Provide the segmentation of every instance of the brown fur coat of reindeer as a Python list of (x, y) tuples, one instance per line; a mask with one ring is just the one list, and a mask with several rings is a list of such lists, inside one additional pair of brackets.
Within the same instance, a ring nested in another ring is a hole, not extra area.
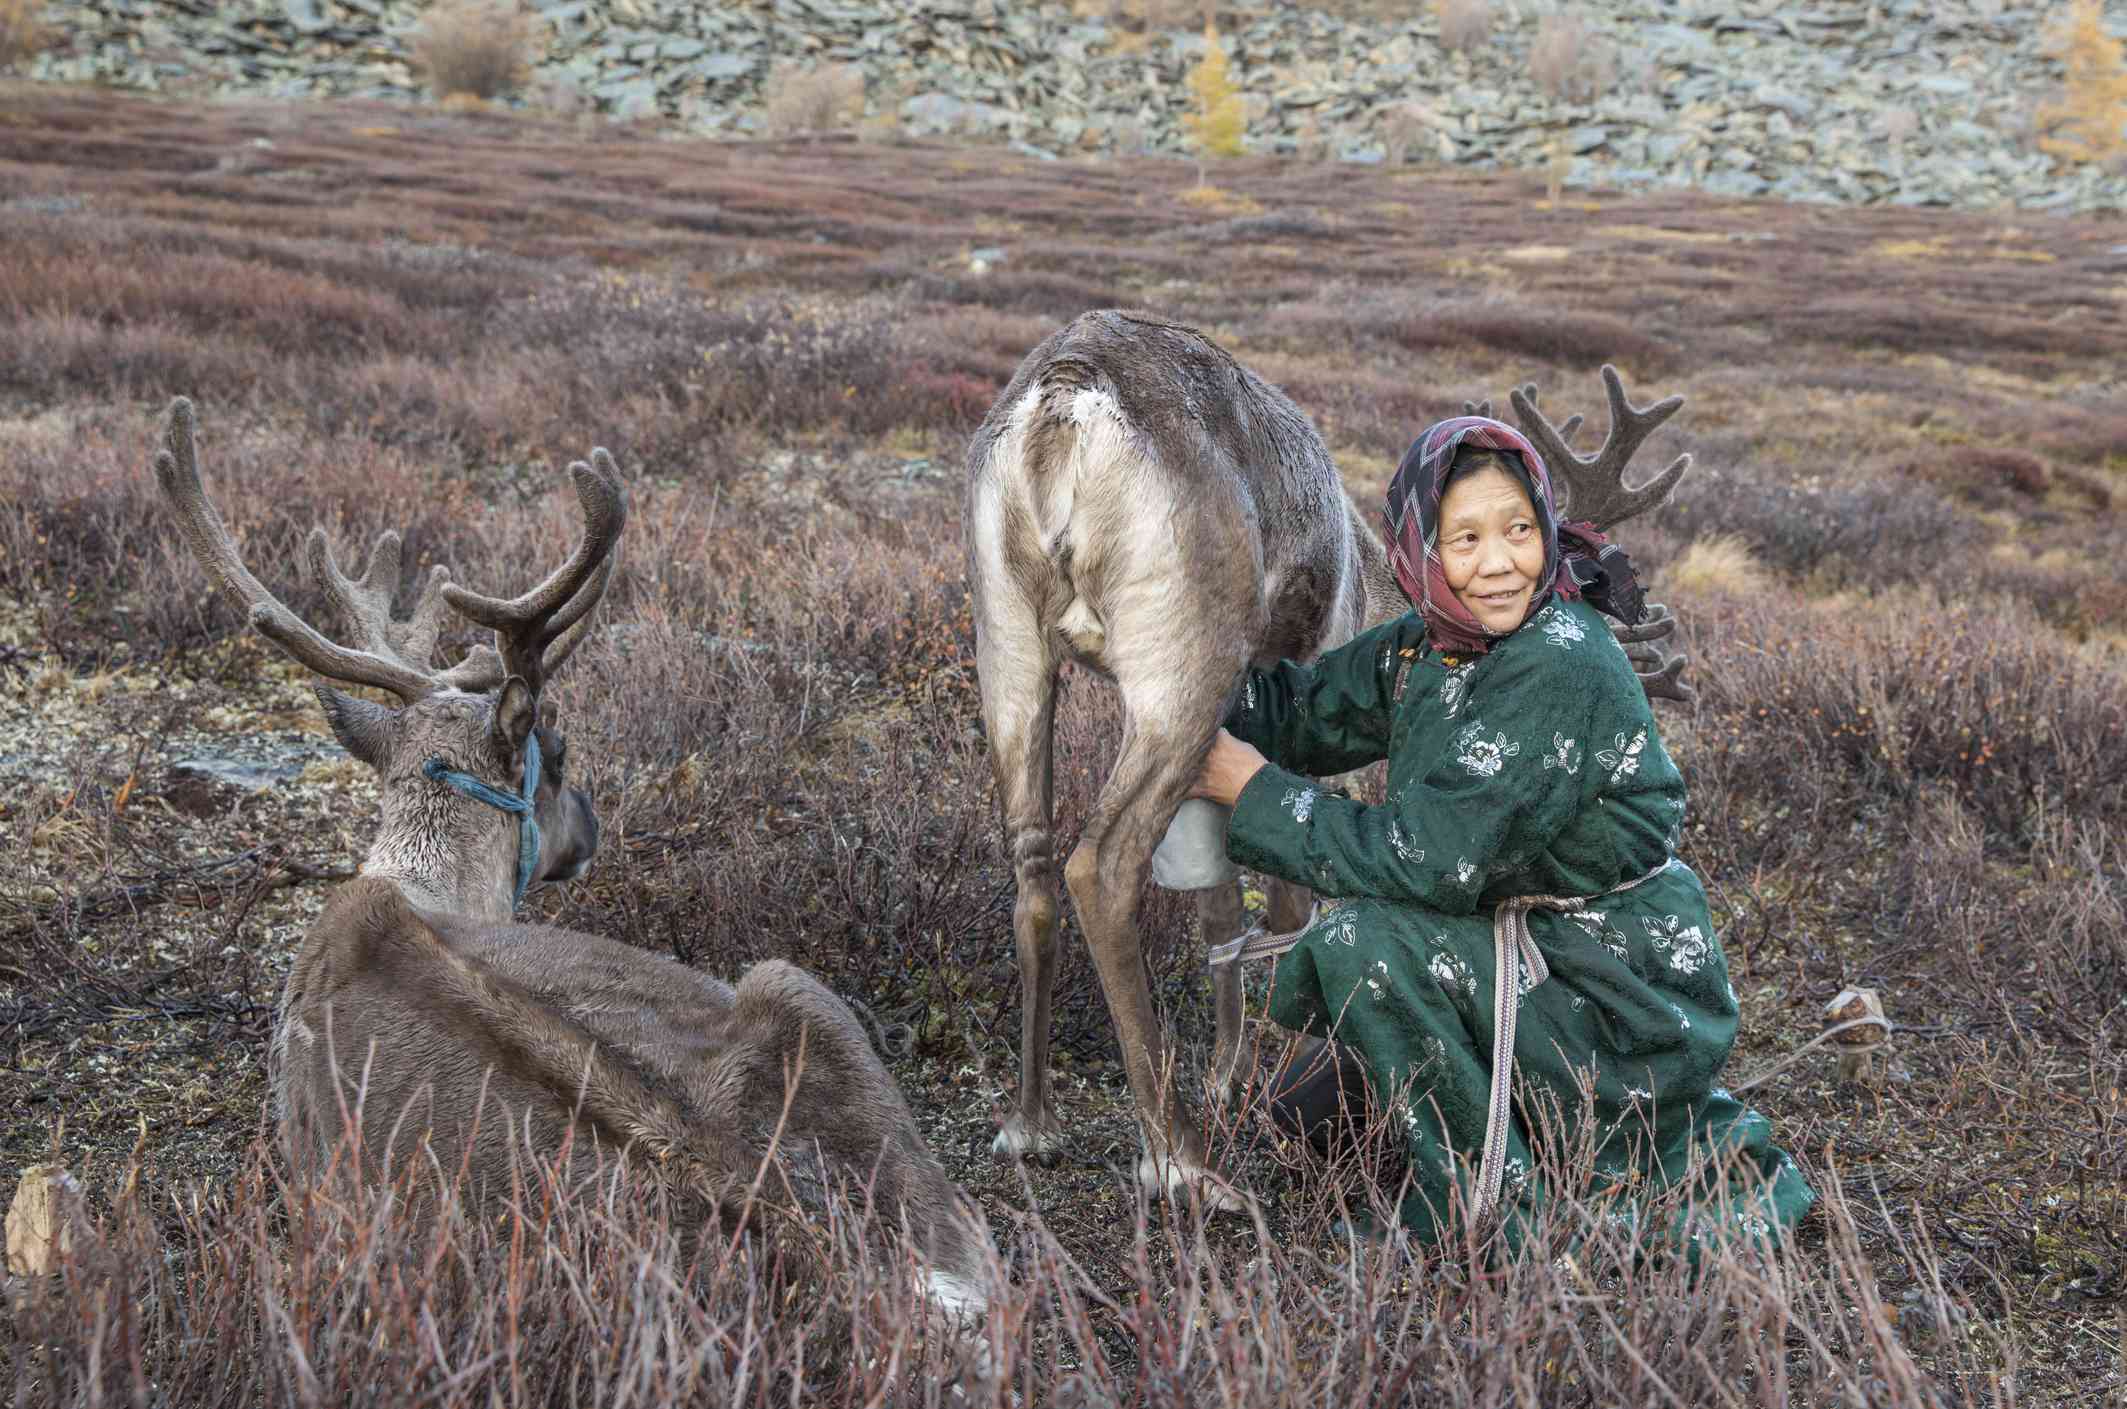
[[(817, 1206), (837, 1183), (870, 1188), (880, 1208), (909, 1226), (930, 1297), (956, 1314), (979, 1313), (986, 1303), (991, 1249), (973, 1214), (923, 1142), (902, 1097), (849, 1008), (808, 974), (780, 960), (756, 964), (735, 987), (612, 939), (512, 919), (524, 888), (580, 876), (598, 847), (598, 829), (587, 794), (568, 785), (564, 739), (540, 720), (540, 689), (582, 641), (610, 578), (627, 508), (617, 471), (603, 450), (570, 467), (586, 528), (571, 558), (519, 598), (476, 595), (432, 569), (409, 620), (389, 616), (401, 558), (397, 534), (382, 535), (359, 579), (342, 574), (320, 528), (308, 540), (314, 576), (360, 634), (352, 646), (329, 640), (296, 616), (251, 575), (199, 478), (191, 403), (171, 405), (155, 473), (201, 563), (259, 631), (320, 677), (396, 695), (390, 707), (319, 684), (318, 693), (336, 737), (382, 780), (381, 821), (358, 878), (340, 887), (304, 939), (282, 997), (270, 1060), (274, 1097), (289, 1158), (314, 1176), (351, 1152), (364, 1177), (386, 1178), (419, 1158), (469, 1171), (474, 1191), (507, 1192), (514, 1164), (528, 1151), (550, 1159), (565, 1147), (622, 1155), (728, 1215), (771, 1163), (800, 1208)], [(445, 670), (431, 665), (445, 605), (495, 632), (495, 642)]]

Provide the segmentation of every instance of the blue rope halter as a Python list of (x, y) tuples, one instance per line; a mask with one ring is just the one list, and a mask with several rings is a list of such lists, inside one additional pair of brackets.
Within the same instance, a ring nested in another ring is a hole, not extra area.
[(512, 903), (513, 911), (522, 899), (537, 865), (541, 847), (541, 832), (534, 813), (534, 800), (541, 774), (541, 756), (535, 729), (527, 738), (521, 796), (504, 793), (470, 774), (448, 768), (440, 757), (432, 757), (422, 766), (423, 775), (468, 797), (519, 817), (519, 861)]

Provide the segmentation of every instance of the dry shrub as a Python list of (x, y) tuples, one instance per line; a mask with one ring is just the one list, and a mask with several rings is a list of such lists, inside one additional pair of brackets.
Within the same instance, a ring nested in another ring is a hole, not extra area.
[(1403, 165), (1416, 153), (1422, 160), (1429, 145), (1433, 129), (1430, 113), (1420, 104), (1413, 102), (1393, 104), (1387, 109), (1382, 121), (1382, 133), (1388, 162), (1392, 165)]
[(513, 0), (441, 0), (426, 10), (411, 36), (412, 63), (434, 96), (445, 99), (460, 95), (488, 101), (520, 87), (529, 75), (536, 20)]
[(761, 113), (762, 130), (768, 135), (779, 137), (826, 132), (853, 125), (864, 114), (865, 74), (856, 63), (813, 64), (791, 61), (776, 65), (766, 84), (768, 95)]
[(1982, 508), (2006, 508), (2043, 497), (2053, 480), (2046, 461), (2029, 451), (2014, 447), (1959, 445), (1923, 460), (1901, 466), (1902, 474), (1919, 479), (1929, 479)]
[(0, 70), (21, 64), (41, 49), (48, 38), (39, 19), (45, 7), (42, 0), (0, 0)]
[[(1617, 364), (1629, 378), (1656, 374), (1673, 365), (1677, 349), (1666, 338), (1647, 330), (1646, 323), (1604, 313), (1505, 297), (1415, 297), (1345, 284), (1317, 290), (1278, 309), (1265, 338), (1288, 343), (1297, 353), (1310, 354), (1326, 336), (1341, 345), (1370, 344), (1393, 360), (1394, 352), (1451, 351), (1479, 359), (1520, 365), (1529, 360), (1592, 371), (1606, 362)], [(1316, 237), (1322, 230), (1289, 216), (1267, 216), (1257, 220), (1231, 222), (1233, 235), (1251, 238)]]
[(595, 111), (595, 101), (579, 82), (561, 70), (549, 70), (533, 73), (523, 95), (526, 105), (535, 111), (562, 119), (575, 119), (587, 116)]
[(1991, 837), (2028, 852), (2053, 818), (2072, 817), (2090, 827), (2127, 827), (2127, 679), (2078, 657), (2027, 606), (1988, 597), (1946, 603), (1915, 589), (1865, 598), (1806, 604), (1784, 591), (1723, 600), (1716, 611), (1679, 610), (1691, 644), (1702, 707), (1692, 750), (1695, 812), (1702, 807), (1702, 770), (1731, 778), (1734, 792), (1767, 813), (1785, 810), (1779, 827), (1729, 839), (1724, 864), (1748, 866), (1771, 848), (1798, 855), (1886, 806), (1906, 807), (1928, 789), (1948, 789), (1970, 808)]
[(1659, 373), (1673, 363), (1674, 347), (1632, 321), (1606, 313), (1538, 307), (1499, 299), (1423, 305), (1395, 316), (1382, 331), (1390, 342), (1411, 351), (1437, 347), (1486, 352), (1503, 360), (1531, 359), (1587, 371), (1611, 362), (1634, 377)]
[(2111, 1011), (2127, 998), (2127, 842), (2116, 829), (2080, 823), (2072, 817), (2046, 815), (2035, 825), (2027, 854), (2003, 854), (1993, 845), (1977, 812), (1950, 787), (1920, 788), (1900, 824), (1902, 834), (1884, 875), (1885, 908), (1899, 916), (1909, 941), (1875, 957), (1884, 971), (1916, 971), (1945, 959), (1966, 1004), (1977, 1010), (1997, 1005), (2002, 994), (2026, 1001), (2035, 987), (2047, 1001), (2037, 1010), (2057, 1041), (2079, 1047), (2094, 1036), (2076, 1014)]
[(1824, 589), (1886, 586), (1925, 578), (1928, 566), (1987, 543), (1994, 531), (1906, 481), (1885, 485), (1870, 482), (1852, 486), (1785, 483), (1760, 471), (1714, 462), (1697, 465), (1652, 519), (1661, 530), (1685, 541), (1724, 533), (1740, 539), (1768, 567)]
[[(194, 1409), (288, 1401), (357, 1405), (418, 1402), (497, 1409), (574, 1402), (882, 1404), (1028, 1403), (1247, 1406), (1408, 1403), (1487, 1409), (1526, 1403), (1530, 1364), (1568, 1365), (1577, 1403), (1720, 1403), (1740, 1386), (1771, 1387), (1768, 1402), (2005, 1409), (2016, 1402), (2011, 1376), (1987, 1374), (2004, 1349), (1928, 1250), (1917, 1218), (1848, 1201), (1836, 1169), (1812, 1170), (1822, 1196), (1809, 1248), (1702, 1247), (1695, 1262), (1657, 1252), (1644, 1228), (1694, 1216), (1689, 1196), (1658, 1197), (1643, 1221), (1563, 1193), (1546, 1202), (1520, 1257), (1479, 1232), (1440, 1248), (1353, 1244), (1330, 1230), (1334, 1218), (1389, 1214), (1396, 1204), (1391, 1122), (1374, 1118), (1352, 1150), (1323, 1166), (1270, 1133), (1256, 1107), (1213, 1123), (1217, 1164), (1264, 1186), (1298, 1184), (1295, 1196), (1250, 1220), (1207, 1224), (1203, 1214), (1139, 1200), (1100, 1233), (1105, 1259), (1094, 1267), (1068, 1251), (1038, 1210), (995, 1227), (994, 1305), (962, 1326), (927, 1312), (908, 1258), (885, 1253), (898, 1212), (841, 1189), (801, 1221), (754, 1197), (713, 1224), (632, 1169), (522, 1158), (520, 1190), (502, 1207), (476, 1207), (441, 1169), (411, 1168), (392, 1189), (315, 1188), (290, 1175), (261, 1140), (226, 1178), (158, 1193), (136, 1162), (77, 1224), (62, 1274), (26, 1286), (0, 1334), (0, 1349), (49, 1403), (150, 1402)], [(1586, 1187), (1588, 1159), (1544, 1119), (1539, 1171), (1547, 1191)], [(1915, 1289), (1895, 1310), (1878, 1262)], [(1908, 1346), (1926, 1340), (1940, 1369), (1929, 1375)]]
[(1886, 145), (1894, 149), (1901, 149), (1920, 132), (1920, 117), (1913, 108), (1900, 106), (1887, 109), (1881, 115), (1879, 132)]
[[(104, 410), (8, 426), (0, 439), (0, 589), (27, 594), (64, 594), (68, 615), (49, 626), (54, 643), (65, 654), (93, 660), (122, 640), (138, 658), (191, 651), (240, 626), (242, 613), (199, 585), (199, 572), (172, 528), (166, 503), (141, 464), (153, 424), (133, 414)], [(407, 456), (363, 435), (316, 440), (296, 428), (267, 428), (233, 407), (202, 405), (201, 467), (220, 502), (244, 505), (242, 531), (249, 564), (295, 610), (319, 621), (330, 620), (329, 601), (304, 568), (303, 540), (314, 525), (326, 525), (344, 559), (358, 556), (385, 528), (402, 531), (409, 547), (402, 589), (411, 592), (416, 557), (452, 562), (469, 579), (492, 581), (505, 564), (479, 537), (461, 483), (453, 484)]]
[(2050, 498), (2102, 513), (2113, 507), (2113, 490), (2100, 474), (2051, 462), (2021, 446), (1957, 445), (1923, 459), (1901, 463), (1896, 472), (1914, 479), (1933, 483), (1979, 508), (2028, 514), (2039, 511)]
[(1442, 47), (1452, 52), (1469, 52), (1489, 41), (1497, 16), (1495, 0), (1433, 0)]
[(1614, 82), (1617, 58), (1615, 46), (1595, 30), (1585, 16), (1572, 10), (1543, 16), (1531, 45), (1528, 67), (1540, 87), (1554, 99), (1578, 102), (1590, 101)]

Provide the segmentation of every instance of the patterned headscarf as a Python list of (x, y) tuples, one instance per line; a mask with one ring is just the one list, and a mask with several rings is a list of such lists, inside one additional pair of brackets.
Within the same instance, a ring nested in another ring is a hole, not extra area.
[[(1535, 509), (1544, 545), (1544, 566), (1529, 609), (1532, 615), (1553, 595), (1569, 599), (1580, 595), (1581, 585), (1562, 552), (1557, 508), (1546, 467), (1530, 442), (1515, 429), (1485, 416), (1461, 416), (1438, 422), (1424, 431), (1408, 450), (1389, 487), (1384, 515), (1392, 565), (1400, 586), (1425, 623), (1430, 641), (1444, 652), (1478, 654), (1508, 633), (1493, 633), (1479, 623), (1448, 585), (1438, 547), (1438, 517), (1444, 486), (1458, 448), (1465, 444), (1502, 452), (1501, 460), (1521, 483)], [(1592, 538), (1597, 547), (1605, 541), (1588, 526), (1572, 526), (1570, 539)]]

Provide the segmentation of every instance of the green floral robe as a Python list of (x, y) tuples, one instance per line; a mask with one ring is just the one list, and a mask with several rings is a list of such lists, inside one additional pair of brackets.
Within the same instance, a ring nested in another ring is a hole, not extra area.
[[(1552, 601), (1484, 655), (1456, 659), (1430, 649), (1415, 613), (1364, 634), (1311, 665), (1251, 671), (1226, 726), (1271, 759), (1239, 795), (1227, 836), (1233, 860), (1335, 897), (1276, 968), (1269, 1012), (1278, 1023), (1344, 1042), (1363, 1056), (1376, 1096), (1399, 1099), (1414, 1179), (1401, 1216), (1418, 1237), (1438, 1238), (1454, 1180), (1467, 1207), (1484, 1138), (1491, 1073), (1495, 904), (1520, 894), (1594, 898), (1566, 913), (1534, 910), (1527, 920), (1551, 977), (1522, 994), (1514, 1045), (1518, 1089), (1502, 1199), (1512, 1242), (1544, 1195), (1529, 1146), (1534, 1121), (1523, 1090), (1544, 1092), (1577, 1128), (1583, 1108), (1578, 1077), (1592, 1074), (1596, 1194), (1621, 1196), (1609, 1216), (1638, 1218), (1636, 1197), (1691, 1176), (1708, 1196), (1689, 1225), (1660, 1230), (1695, 1258), (1700, 1240), (1734, 1232), (1765, 1242), (1779, 1238), (1815, 1199), (1794, 1163), (1771, 1143), (1769, 1123), (1715, 1084), (1736, 1036), (1738, 1008), (1699, 878), (1675, 855), (1686, 795), (1630, 664), (1597, 612), (1582, 602)], [(1387, 803), (1367, 806), (1304, 777), (1339, 773), (1387, 758)], [(1707, 1155), (1736, 1151), (1740, 1176), (1715, 1185)], [(1603, 892), (1654, 872), (1634, 889)]]

